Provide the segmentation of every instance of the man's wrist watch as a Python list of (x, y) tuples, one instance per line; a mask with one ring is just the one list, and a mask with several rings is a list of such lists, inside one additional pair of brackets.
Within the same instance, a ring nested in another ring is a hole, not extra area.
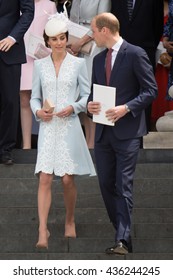
[(128, 114), (130, 111), (130, 110), (127, 104), (125, 104), (125, 108)]

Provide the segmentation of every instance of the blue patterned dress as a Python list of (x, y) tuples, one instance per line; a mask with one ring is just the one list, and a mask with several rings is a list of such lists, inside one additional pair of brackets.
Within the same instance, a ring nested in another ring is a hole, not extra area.
[[(40, 123), (38, 142), (38, 151), (35, 172), (37, 175), (41, 171), (48, 174), (54, 174), (58, 176), (63, 176), (66, 174), (82, 175), (87, 174), (91, 175), (96, 175), (95, 170), (86, 142), (81, 126), (80, 121), (78, 116), (79, 112), (86, 110), (86, 105), (88, 97), (90, 91), (87, 72), (86, 64), (84, 59), (73, 56), (68, 53), (67, 54), (62, 64), (57, 77), (51, 56), (41, 59), (35, 61), (33, 79), (33, 83), (31, 101), (30, 101), (32, 110), (36, 118)], [(57, 112), (69, 105), (73, 105), (74, 113), (69, 116), (70, 117), (61, 118), (54, 116), (52, 120), (48, 122), (45, 122), (38, 119), (36, 115), (36, 111), (41, 109), (43, 103), (46, 98), (50, 99), (55, 106), (55, 112)]]

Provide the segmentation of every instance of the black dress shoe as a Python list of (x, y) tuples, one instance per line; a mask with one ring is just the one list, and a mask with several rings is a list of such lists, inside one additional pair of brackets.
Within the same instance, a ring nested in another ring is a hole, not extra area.
[(126, 246), (128, 248), (128, 252), (131, 253), (133, 252), (132, 242), (131, 237), (130, 237), (128, 242)]
[(1, 156), (0, 163), (7, 165), (11, 165), (15, 162), (14, 161), (12, 157), (11, 154), (5, 154)]
[(122, 243), (124, 242), (120, 241), (117, 241), (115, 245), (111, 247), (106, 249), (105, 252), (107, 254), (115, 254), (124, 255), (128, 254), (128, 249), (126, 245)]

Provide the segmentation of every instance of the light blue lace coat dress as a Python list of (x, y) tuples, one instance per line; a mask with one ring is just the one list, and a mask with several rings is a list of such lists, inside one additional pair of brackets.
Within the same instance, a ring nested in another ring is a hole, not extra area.
[[(32, 110), (36, 118), (40, 123), (38, 142), (38, 151), (35, 172), (37, 174), (41, 171), (45, 173), (51, 174), (53, 173), (58, 176), (62, 176), (66, 174), (72, 174), (85, 175), (83, 174), (95, 175), (95, 169), (88, 149), (78, 115), (81, 112), (86, 110), (86, 103), (90, 91), (85, 60), (82, 58), (75, 57), (67, 53), (67, 54), (61, 66), (58, 77), (56, 77), (55, 69), (52, 61), (51, 56), (35, 61), (33, 77), (33, 83), (31, 100), (30, 102)], [(46, 98), (49, 98), (54, 103), (55, 107), (54, 112), (57, 112), (69, 105), (72, 105), (74, 109), (74, 113), (70, 116), (65, 118), (60, 118), (56, 116), (49, 122), (40, 121), (36, 116), (36, 111), (41, 109), (43, 103)]]

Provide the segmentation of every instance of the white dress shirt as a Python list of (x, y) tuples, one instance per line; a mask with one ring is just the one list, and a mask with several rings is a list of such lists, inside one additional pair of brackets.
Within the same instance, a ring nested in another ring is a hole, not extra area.
[(118, 41), (117, 43), (116, 41), (116, 45), (115, 43), (112, 48), (113, 50), (112, 55), (112, 59), (111, 63), (112, 69), (118, 52), (123, 42), (123, 40), (121, 36)]

